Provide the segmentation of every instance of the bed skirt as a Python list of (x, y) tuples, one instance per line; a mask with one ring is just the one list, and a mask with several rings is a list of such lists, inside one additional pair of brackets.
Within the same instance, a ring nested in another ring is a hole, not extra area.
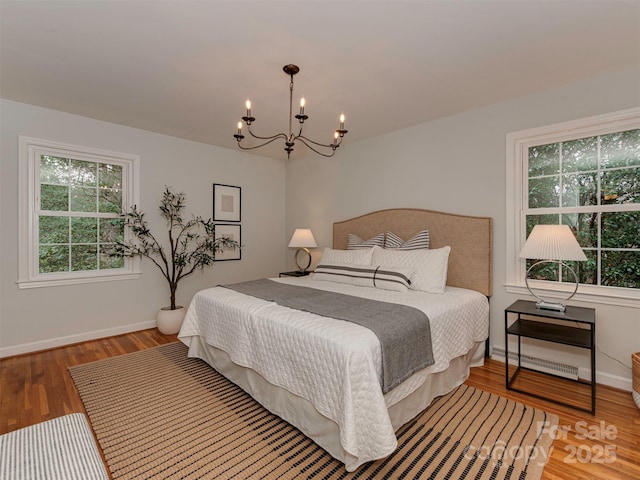
[[(195, 336), (188, 339), (189, 357), (200, 358), (248, 393), (268, 410), (295, 426), (335, 458), (343, 462), (347, 471), (353, 471), (365, 462), (345, 450), (340, 443), (340, 437), (337, 424), (317, 411), (311, 402), (282, 388), (270, 383), (254, 370), (239, 366), (231, 361), (226, 352), (207, 344), (204, 338)], [(482, 365), (484, 360), (484, 342), (476, 342), (468, 353), (452, 360), (446, 370), (431, 374), (422, 386), (404, 398), (392, 404), (386, 404), (393, 427), (396, 431), (428, 406), (434, 398), (448, 393), (460, 385), (468, 378), (470, 367)]]

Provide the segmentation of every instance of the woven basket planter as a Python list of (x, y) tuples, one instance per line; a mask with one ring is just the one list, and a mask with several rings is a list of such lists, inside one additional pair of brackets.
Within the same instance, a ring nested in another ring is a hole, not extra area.
[(635, 402), (638, 408), (640, 408), (640, 352), (632, 353), (632, 386), (633, 390), (632, 395)]

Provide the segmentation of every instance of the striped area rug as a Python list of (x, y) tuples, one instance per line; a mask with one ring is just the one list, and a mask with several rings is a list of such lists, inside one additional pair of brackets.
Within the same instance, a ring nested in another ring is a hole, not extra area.
[(187, 358), (185, 345), (174, 343), (169, 345), (69, 368), (82, 398), (114, 479), (290, 479), (307, 478), (332, 480), (341, 479), (501, 479), (539, 480), (553, 441), (548, 431), (559, 419), (544, 412), (465, 385), (434, 401), (430, 407), (397, 432), (399, 445), (395, 453), (385, 459), (363, 465), (356, 472), (347, 473), (343, 465), (289, 424), (266, 410), (244, 392), (200, 360)]
[(0, 480), (108, 480), (108, 475), (106, 471), (89, 425), (84, 414), (70, 414), (17, 430), (0, 436)]

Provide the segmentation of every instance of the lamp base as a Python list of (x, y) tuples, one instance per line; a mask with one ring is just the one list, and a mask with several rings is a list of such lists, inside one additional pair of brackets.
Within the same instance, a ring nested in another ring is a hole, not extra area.
[(540, 301), (536, 303), (536, 308), (546, 310), (548, 310), (560, 312), (565, 312), (566, 308), (567, 307), (563, 304), (559, 303), (555, 303), (544, 301)]
[(575, 287), (572, 293), (568, 297), (562, 300), (565, 302), (571, 299), (577, 291), (579, 283), (577, 275), (571, 267), (562, 261), (557, 261), (541, 260), (530, 266), (525, 275), (525, 283), (526, 287), (535, 298), (539, 300), (536, 304), (535, 308), (560, 312), (565, 312), (566, 306), (562, 303), (548, 301), (535, 294), (529, 284), (529, 274), (532, 269), (538, 265), (545, 263), (557, 263), (560, 268), (564, 267), (573, 274), (575, 281)]
[[(296, 251), (295, 258), (295, 262), (299, 272), (306, 272), (309, 267), (311, 263), (311, 255), (309, 249), (305, 248), (298, 248)], [(306, 265), (301, 265), (299, 258), (300, 251), (306, 253), (307, 257), (307, 261)]]

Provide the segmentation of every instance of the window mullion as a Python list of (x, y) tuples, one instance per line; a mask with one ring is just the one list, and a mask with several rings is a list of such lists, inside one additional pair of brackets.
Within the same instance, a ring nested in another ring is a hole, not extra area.
[(597, 240), (596, 244), (597, 248), (596, 258), (597, 268), (597, 280), (596, 284), (600, 286), (602, 283), (602, 235), (601, 237), (602, 229), (602, 214), (598, 212), (597, 219), (598, 226), (597, 231)]
[(36, 210), (35, 214), (39, 216), (66, 216), (88, 218), (120, 218), (120, 214), (116, 213), (104, 212), (87, 212), (65, 211), (58, 211)]
[(599, 213), (622, 212), (627, 212), (640, 211), (640, 203), (630, 204), (618, 204), (594, 206), (595, 205), (589, 205), (577, 207), (547, 207), (541, 208), (523, 209), (523, 212), (527, 215), (541, 215), (550, 214), (573, 213), (585, 213), (592, 212)]
[(40, 169), (40, 162), (36, 160), (38, 157), (35, 152), (31, 152), (29, 159), (29, 164), (33, 173), (33, 178), (29, 179), (32, 190), (31, 205), (29, 213), (31, 218), (30, 227), (31, 229), (29, 237), (29, 276), (35, 276), (38, 274), (39, 265), (40, 233), (40, 216), (37, 212), (41, 207), (41, 201), (40, 180), (41, 176)]
[[(601, 286), (602, 284), (602, 211), (597, 212), (596, 252), (596, 285)], [(597, 206), (600, 208), (602, 200), (602, 169), (601, 146), (602, 137), (598, 134), (597, 141), (597, 169), (598, 167), (596, 184), (597, 194)]]
[(69, 216), (67, 221), (68, 225), (67, 239), (68, 239), (67, 245), (68, 249), (68, 272), (72, 272), (72, 244), (71, 239), (72, 241), (71, 234), (71, 216)]
[(558, 173), (559, 177), (558, 181), (559, 191), (558, 199), (559, 201), (558, 208), (563, 208), (564, 195), (563, 192), (564, 181), (563, 152), (563, 142), (559, 142), (559, 168)]

